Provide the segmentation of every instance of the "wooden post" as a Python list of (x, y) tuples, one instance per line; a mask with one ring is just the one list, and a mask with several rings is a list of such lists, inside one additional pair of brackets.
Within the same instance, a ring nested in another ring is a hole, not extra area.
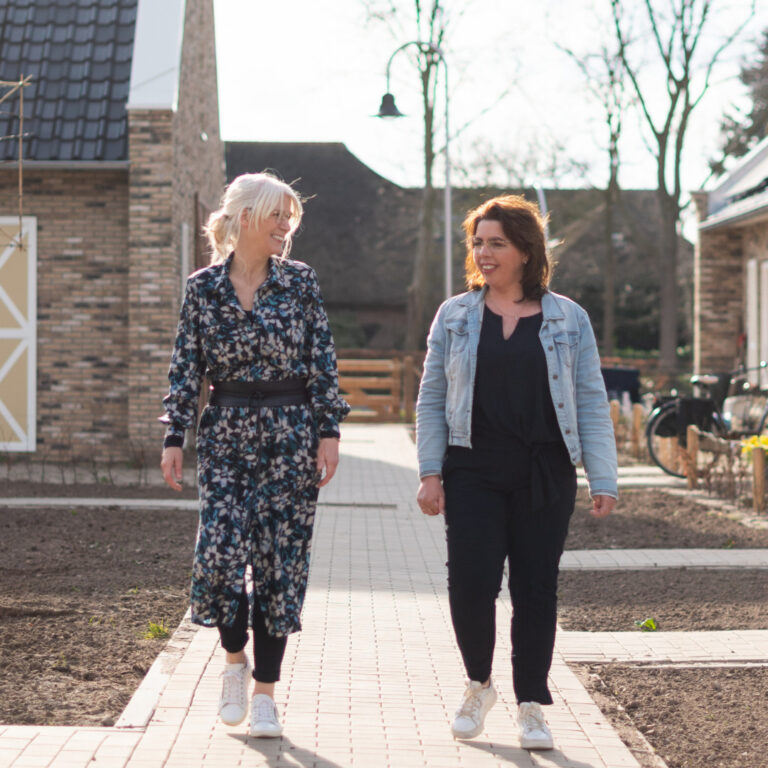
[(619, 437), (619, 426), (620, 408), (620, 404), (618, 400), (610, 400), (610, 416), (613, 426), (615, 437), (618, 444)]
[(641, 403), (635, 403), (632, 407), (631, 447), (631, 455), (635, 458), (639, 458), (641, 451), (641, 437), (643, 433), (643, 420), (644, 412)]
[(756, 447), (752, 451), (753, 481), (753, 507), (755, 512), (759, 514), (763, 512), (765, 508), (765, 453), (762, 448)]
[(414, 408), (416, 396), (415, 387), (415, 382), (414, 359), (410, 354), (404, 357), (402, 364), (403, 366), (403, 385), (404, 407), (405, 423), (412, 423), (414, 416)]
[(697, 464), (699, 445), (699, 429), (694, 425), (689, 425), (687, 428), (686, 440), (687, 438), (687, 456), (686, 467), (687, 485), (689, 489), (695, 489), (697, 486)]
[(676, 459), (677, 437), (665, 437), (660, 439), (659, 451), (661, 456), (662, 462), (667, 466), (671, 466), (676, 467)]

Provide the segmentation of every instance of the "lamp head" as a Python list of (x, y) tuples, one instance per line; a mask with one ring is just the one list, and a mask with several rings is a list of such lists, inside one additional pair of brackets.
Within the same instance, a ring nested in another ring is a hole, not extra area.
[(391, 93), (385, 93), (382, 99), (378, 112), (376, 116), (381, 118), (398, 117), (405, 116), (399, 110), (395, 104), (394, 97)]

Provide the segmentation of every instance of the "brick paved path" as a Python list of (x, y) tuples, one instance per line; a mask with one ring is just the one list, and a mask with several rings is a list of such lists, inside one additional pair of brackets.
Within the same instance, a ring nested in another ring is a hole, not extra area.
[[(301, 633), (290, 639), (277, 699), (286, 731), (282, 740), (247, 739), (245, 727), (225, 727), (215, 719), (221, 664), (216, 632), (182, 624), (114, 728), (62, 728), (0, 725), (0, 766), (53, 766), (75, 768), (89, 766), (172, 767), (217, 766), (390, 767), (561, 766), (573, 768), (635, 768), (639, 766), (566, 665), (566, 660), (671, 660), (699, 662), (768, 660), (768, 632), (666, 633), (559, 633), (551, 681), (555, 705), (546, 709), (557, 747), (552, 752), (523, 752), (517, 745), (509, 664), (509, 601), (501, 599), (494, 679), (501, 697), (487, 718), (485, 734), (470, 742), (453, 741), (448, 725), (463, 688), (463, 672), (451, 629), (445, 585), (445, 550), (442, 520), (423, 517), (415, 507), (415, 449), (404, 428), (397, 426), (347, 426), (344, 431), (342, 463), (337, 478), (322, 492), (313, 547), (313, 562)], [(633, 551), (625, 554), (612, 550), (608, 553), (568, 552), (564, 567), (665, 567), (680, 564), (671, 553)], [(679, 554), (703, 567), (730, 565), (710, 558), (721, 553)], [(751, 567), (768, 567), (768, 553), (753, 550)]]

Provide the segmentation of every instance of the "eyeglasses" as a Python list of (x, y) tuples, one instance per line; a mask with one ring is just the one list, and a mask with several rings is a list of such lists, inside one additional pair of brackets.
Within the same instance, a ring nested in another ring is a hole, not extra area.
[(512, 243), (506, 239), (498, 238), (492, 238), (486, 241), (480, 239), (474, 238), (470, 242), (473, 250), (478, 251), (482, 249), (485, 245), (491, 252), (501, 251)]

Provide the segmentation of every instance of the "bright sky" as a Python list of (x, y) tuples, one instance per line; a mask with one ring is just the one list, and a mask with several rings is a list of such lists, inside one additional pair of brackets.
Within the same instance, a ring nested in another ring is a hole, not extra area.
[[(384, 22), (367, 21), (363, 0), (215, 0), (221, 125), (226, 140), (275, 141), (341, 141), (368, 166), (400, 185), (417, 186), (423, 182), (423, 131), (418, 76), (405, 51), (393, 59), (391, 89), (405, 118), (389, 120), (374, 119), (384, 90), (386, 61), (399, 45), (417, 37), (411, 17), (414, 0), (398, 0), (404, 11), (402, 31), (393, 33)], [(600, 19), (608, 14), (609, 0), (447, 0), (449, 30), (444, 45), (450, 80), (449, 120), (452, 133), (469, 124), (450, 144), (452, 163), (475, 170), (476, 144), (482, 141), (520, 165), (531, 158), (531, 145), (561, 145), (561, 159), (592, 163), (586, 178), (562, 175), (559, 186), (604, 185), (606, 159), (599, 145), (604, 129), (600, 109), (590, 97), (578, 68), (554, 43), (583, 51), (608, 36)], [(727, 56), (710, 92), (696, 109), (689, 131), (684, 171), (684, 189), (699, 189), (706, 176), (706, 160), (715, 150), (722, 107), (743, 95), (737, 78), (739, 59), (768, 24), (768, 0), (758, 0), (757, 16)], [(621, 180), (625, 188), (654, 187), (655, 167), (641, 136), (641, 118), (634, 111), (625, 118)], [(744, 16), (750, 0), (715, 0), (716, 11), (709, 26), (713, 35)], [(435, 143), (438, 150), (444, 144), (442, 79), (436, 108), (440, 117)], [(442, 163), (436, 165), (435, 185), (443, 185)], [(715, 38), (702, 41), (703, 51), (716, 45)], [(453, 184), (467, 183), (458, 168)], [(642, 71), (652, 77), (651, 66)]]

